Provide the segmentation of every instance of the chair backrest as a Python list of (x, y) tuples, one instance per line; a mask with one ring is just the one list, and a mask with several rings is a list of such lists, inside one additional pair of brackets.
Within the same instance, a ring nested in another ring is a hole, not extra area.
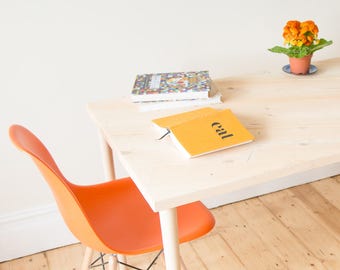
[(34, 134), (24, 127), (19, 125), (12, 125), (9, 130), (9, 134), (12, 141), (19, 149), (29, 154), (37, 166), (52, 190), (59, 209), (68, 227), (77, 239), (84, 244), (98, 251), (104, 251), (108, 249), (92, 228), (82, 206), (77, 198), (77, 193), (84, 187), (73, 184), (64, 177), (48, 150), (44, 145)]

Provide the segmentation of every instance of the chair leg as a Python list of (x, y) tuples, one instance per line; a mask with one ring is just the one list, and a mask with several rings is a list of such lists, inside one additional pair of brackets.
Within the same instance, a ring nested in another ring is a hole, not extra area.
[(183, 270), (187, 270), (187, 268), (184, 263), (183, 259), (180, 255), (180, 261), (181, 269)]
[(81, 268), (81, 270), (88, 270), (91, 263), (92, 256), (93, 254), (93, 250), (91, 248), (87, 247), (86, 247), (84, 256)]
[(115, 254), (111, 254), (109, 255), (108, 270), (118, 270), (118, 260), (116, 255)]
[[(125, 255), (119, 255), (121, 254), (117, 255), (118, 260), (121, 262), (125, 263), (125, 264), (127, 263), (127, 259)], [(127, 270), (127, 267), (123, 264), (119, 264), (119, 270)]]

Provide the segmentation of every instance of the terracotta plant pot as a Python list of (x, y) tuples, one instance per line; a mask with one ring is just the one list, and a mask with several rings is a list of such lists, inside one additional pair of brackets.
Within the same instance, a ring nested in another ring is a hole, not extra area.
[(295, 58), (291, 57), (289, 58), (290, 68), (291, 73), (296, 74), (307, 74), (309, 71), (311, 62), (312, 54), (301, 58)]

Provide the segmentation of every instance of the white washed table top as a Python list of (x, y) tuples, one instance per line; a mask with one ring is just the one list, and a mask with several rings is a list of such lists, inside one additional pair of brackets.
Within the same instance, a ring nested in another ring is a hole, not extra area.
[(333, 59), (319, 63), (319, 70), (316, 74), (308, 76), (298, 76), (281, 73), (226, 78), (213, 80), (223, 94), (224, 103), (211, 106), (217, 108), (230, 108), (255, 137), (255, 141), (251, 143), (191, 159), (185, 159), (168, 138), (159, 141), (160, 134), (150, 121), (155, 118), (194, 109), (198, 107), (143, 112), (139, 112), (138, 107), (127, 98), (89, 103), (88, 109), (91, 116), (103, 133), (107, 141), (115, 151), (124, 167), (135, 182), (154, 211), (159, 211), (187, 203), (249, 187), (276, 179), (327, 166), (331, 164), (340, 164), (340, 59)]

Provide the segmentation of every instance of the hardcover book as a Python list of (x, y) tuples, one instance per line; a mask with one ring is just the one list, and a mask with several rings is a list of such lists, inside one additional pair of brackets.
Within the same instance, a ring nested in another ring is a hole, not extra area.
[(171, 116), (167, 118), (155, 119), (154, 123), (162, 127), (167, 129), (175, 145), (187, 158), (191, 158), (243, 144), (253, 141), (254, 137), (242, 124), (229, 108), (221, 111), (210, 108), (204, 108), (199, 110)]
[(185, 72), (163, 73), (149, 74), (137, 75), (131, 95), (132, 102), (164, 101), (167, 100), (177, 100), (198, 99), (207, 98), (209, 97), (210, 85), (211, 80), (208, 71), (201, 71), (195, 72)]
[(222, 103), (222, 96), (219, 90), (215, 84), (211, 81), (210, 89), (208, 98), (202, 98), (178, 100), (169, 100), (157, 101), (141, 102), (135, 103), (139, 110), (140, 111), (145, 112), (143, 111), (148, 111), (165, 109), (176, 108), (186, 107), (205, 106), (209, 106), (209, 105)]

